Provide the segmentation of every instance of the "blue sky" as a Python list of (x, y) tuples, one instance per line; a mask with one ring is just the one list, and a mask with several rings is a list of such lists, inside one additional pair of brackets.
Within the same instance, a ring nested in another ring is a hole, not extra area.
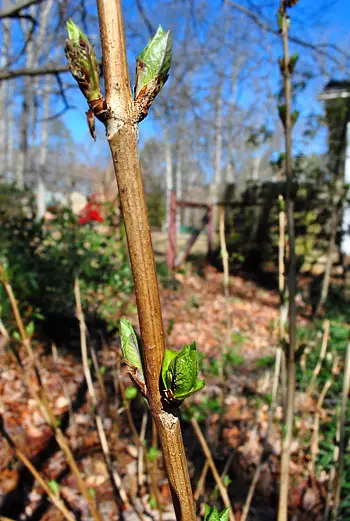
[[(301, 0), (292, 10), (292, 24), (291, 34), (314, 43), (325, 42), (331, 42), (350, 50), (350, 0), (325, 0), (321, 2), (313, 0)], [(86, 102), (77, 90), (73, 95), (71, 91), (71, 101), (77, 108), (66, 113), (63, 119), (66, 125), (70, 129), (73, 139), (78, 143), (86, 143), (89, 138), (85, 120)], [(297, 97), (296, 108), (301, 112), (300, 125), (302, 125), (302, 118), (311, 111), (322, 114), (322, 106), (317, 99), (318, 94), (324, 84), (324, 80), (315, 78), (304, 93)], [(159, 128), (151, 113), (140, 126), (140, 139), (141, 145), (148, 138), (159, 134)], [(98, 143), (94, 145), (92, 141), (90, 150), (92, 155), (103, 155), (107, 154), (103, 135), (104, 131), (101, 125), (97, 121)], [(324, 151), (326, 146), (326, 133), (324, 130), (313, 143), (311, 151), (318, 153)], [(134, 0), (123, 0), (123, 6), (129, 20), (138, 17)], [(166, 13), (160, 9), (157, 13), (157, 20), (152, 20), (156, 26), (159, 22), (166, 26)], [(143, 0), (143, 4), (146, 11), (151, 14), (153, 6), (160, 4), (154, 0)], [(270, 8), (265, 11), (272, 24), (274, 18), (274, 11), (273, 2), (269, 2)], [(297, 151), (301, 151), (304, 145), (297, 137), (296, 142)], [(343, 72), (335, 69), (333, 75), (335, 77), (343, 78)], [(213, 7), (221, 8), (221, 0), (213, 0)], [(134, 68), (134, 57), (129, 55), (129, 67)], [(147, 33), (145, 32), (144, 44), (147, 44)], [(92, 31), (97, 33), (97, 26)], [(279, 46), (277, 39), (274, 45)], [(291, 52), (295, 50), (291, 44)], [(327, 8), (320, 9), (320, 5)], [(244, 5), (244, 0), (240, 3)]]

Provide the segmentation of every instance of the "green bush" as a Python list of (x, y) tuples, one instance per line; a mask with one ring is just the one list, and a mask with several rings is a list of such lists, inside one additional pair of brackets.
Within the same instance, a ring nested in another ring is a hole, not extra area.
[[(117, 232), (112, 222), (113, 212), (105, 208), (106, 218), (103, 224), (94, 223), (81, 225), (75, 215), (67, 208), (60, 210), (53, 220), (48, 223), (36, 220), (26, 206), (13, 212), (9, 201), (8, 207), (1, 214), (0, 239), (0, 256), (24, 316), (27, 312), (39, 316), (52, 312), (74, 314), (74, 277), (78, 275), (81, 286), (82, 301), (86, 311), (105, 319), (112, 324), (116, 323), (118, 306), (132, 290), (132, 279), (123, 239), (117, 236)], [(11, 316), (7, 298), (1, 293), (2, 313), (6, 321)], [(9, 200), (19, 194), (13, 191), (7, 194)]]

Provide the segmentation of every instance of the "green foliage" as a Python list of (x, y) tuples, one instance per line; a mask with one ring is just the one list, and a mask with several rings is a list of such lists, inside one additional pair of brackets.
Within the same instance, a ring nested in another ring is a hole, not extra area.
[[(87, 312), (105, 319), (111, 327), (115, 327), (118, 309), (117, 296), (120, 303), (133, 289), (131, 273), (125, 249), (122, 242), (116, 240), (112, 208), (105, 207), (106, 218), (103, 224), (90, 224), (80, 225), (77, 217), (67, 208), (61, 209), (49, 224), (36, 220), (31, 205), (32, 196), (30, 191), (23, 193), (5, 184), (0, 186), (1, 199), (4, 203), (0, 211), (1, 222), (0, 231), (0, 260), (5, 264), (8, 278), (12, 286), (24, 317), (29, 313), (32, 320), (44, 318), (47, 313), (55, 313), (74, 314), (75, 304), (73, 291), (75, 274), (79, 276), (81, 288), (82, 304)], [(11, 316), (10, 306), (1, 285), (0, 296), (2, 304), (1, 314), (8, 324)]]
[(67, 22), (67, 29), (69, 38), (66, 40), (65, 49), (66, 55), (72, 75), (78, 83), (82, 92), (89, 102), (99, 99), (101, 97), (98, 65), (96, 55), (94, 49), (89, 40), (80, 28), (70, 19)]
[(164, 388), (164, 393), (169, 403), (181, 401), (203, 388), (205, 383), (204, 380), (198, 380), (199, 368), (197, 353), (196, 348), (196, 343), (189, 345), (185, 345), (183, 349), (179, 352), (166, 349), (162, 367), (162, 380)]
[(148, 451), (147, 452), (147, 457), (150, 462), (152, 462), (156, 460), (161, 454), (160, 450), (155, 447), (150, 447)]
[(187, 421), (190, 421), (191, 418), (194, 417), (200, 422), (205, 420), (209, 414), (222, 414), (223, 408), (218, 398), (214, 397), (205, 396), (199, 403), (190, 403), (188, 407), (182, 412), (182, 418)]
[(223, 367), (224, 374), (228, 374), (232, 368), (240, 366), (244, 362), (244, 358), (238, 353), (236, 348), (228, 348), (223, 352), (220, 361), (220, 357), (202, 361), (201, 366), (204, 373), (209, 376), (220, 376), (220, 368)]
[(217, 507), (210, 507), (207, 505), (205, 505), (205, 514), (204, 521), (228, 521), (229, 517), (229, 508), (225, 508), (220, 514), (216, 508)]
[(143, 89), (151, 91), (154, 98), (167, 80), (172, 58), (172, 44), (170, 31), (165, 32), (160, 25), (156, 32), (143, 50), (137, 60), (137, 65), (135, 91), (135, 100), (144, 95)]
[(268, 356), (261, 357), (256, 360), (256, 366), (259, 367), (271, 367), (274, 365), (275, 357), (271, 355), (266, 355)]
[(59, 483), (55, 480), (54, 481), (53, 479), (48, 482), (48, 485), (54, 494), (58, 496), (60, 491), (60, 487)]
[(123, 356), (126, 363), (128, 365), (130, 374), (143, 391), (145, 387), (145, 380), (143, 367), (141, 343), (138, 339), (134, 330), (130, 322), (123, 317), (120, 321), (121, 345)]
[(136, 388), (132, 386), (128, 386), (125, 390), (125, 397), (127, 400), (131, 400), (135, 398), (136, 398), (137, 394), (137, 390)]

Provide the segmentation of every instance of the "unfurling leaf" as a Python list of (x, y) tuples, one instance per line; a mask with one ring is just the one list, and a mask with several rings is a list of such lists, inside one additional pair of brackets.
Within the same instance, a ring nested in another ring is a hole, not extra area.
[(185, 345), (183, 349), (179, 352), (168, 350), (166, 351), (162, 367), (162, 378), (164, 389), (164, 393), (167, 400), (170, 404), (178, 404), (186, 398), (202, 388), (205, 384), (204, 380), (198, 380), (199, 368), (196, 347), (196, 343), (189, 345)]
[(132, 326), (128, 320), (122, 317), (120, 321), (121, 339), (121, 346), (124, 359), (129, 369), (129, 374), (144, 394), (146, 389), (140, 348), (137, 336)]
[(293, 127), (294, 125), (298, 119), (299, 115), (299, 112), (297, 111), (293, 111), (291, 115), (291, 120)]
[(137, 394), (137, 390), (136, 388), (132, 386), (128, 386), (125, 390), (125, 397), (127, 400), (131, 400), (135, 398), (136, 398)]
[(286, 122), (286, 105), (279, 105), (278, 108), (279, 116), (282, 123), (285, 128)]
[(282, 29), (283, 20), (283, 16), (280, 10), (278, 10), (277, 13), (277, 23), (280, 30)]
[(294, 53), (294, 54), (290, 56), (289, 63), (289, 70), (291, 74), (293, 73), (297, 62), (299, 58), (299, 55), (296, 53)]
[(140, 111), (139, 116), (140, 120), (146, 116), (153, 101), (167, 80), (172, 58), (172, 43), (170, 31), (165, 32), (160, 25), (156, 33), (143, 50), (137, 59), (136, 74), (136, 79), (134, 91), (134, 99)]
[(217, 507), (210, 507), (207, 505), (205, 505), (205, 514), (204, 521), (228, 521), (229, 519), (229, 508), (225, 508), (220, 514), (216, 508)]
[(107, 112), (107, 107), (106, 102), (100, 91), (100, 83), (99, 70), (96, 55), (93, 47), (89, 40), (80, 28), (70, 19), (67, 23), (68, 37), (65, 44), (65, 51), (71, 73), (78, 84), (80, 89), (87, 100), (91, 109), (86, 113), (88, 125), (90, 133), (94, 140), (96, 139), (94, 120), (95, 115), (102, 122), (106, 122)]
[(55, 480), (50, 480), (48, 483), (48, 485), (54, 494), (58, 496), (60, 491), (60, 487), (59, 483)]
[(72, 74), (78, 83), (81, 90), (89, 102), (93, 101), (101, 97), (100, 86), (100, 82), (98, 66), (96, 55), (93, 47), (89, 40), (80, 28), (70, 19), (67, 22), (68, 38), (65, 45), (65, 51), (69, 66)]

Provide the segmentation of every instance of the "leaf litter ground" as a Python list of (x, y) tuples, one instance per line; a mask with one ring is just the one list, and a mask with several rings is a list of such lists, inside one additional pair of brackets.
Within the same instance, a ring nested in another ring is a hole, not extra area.
[[(230, 276), (229, 297), (223, 297), (222, 274), (208, 266), (200, 276), (191, 270), (175, 275), (177, 289), (160, 287), (167, 348), (179, 349), (195, 340), (203, 357), (202, 364), (206, 379), (206, 388), (190, 399), (218, 467), (227, 485), (237, 521), (239, 521), (247, 492), (260, 457), (267, 426), (273, 369), (271, 365), (277, 346), (277, 325), (279, 313), (279, 299), (276, 292), (266, 290), (239, 276)], [(63, 430), (70, 443), (86, 484), (96, 498), (105, 519), (119, 519), (113, 500), (113, 494), (86, 392), (80, 359), (66, 349), (60, 350), (55, 362), (46, 347), (38, 342), (36, 349), (41, 369), (41, 376), (55, 413), (61, 420)], [(77, 484), (36, 403), (28, 393), (15, 358), (7, 347), (0, 355), (0, 404), (6, 429), (17, 445), (35, 464), (47, 481), (59, 483), (59, 494), (77, 517), (83, 521), (91, 519), (85, 503), (78, 492)], [(116, 469), (122, 478), (123, 483), (144, 519), (160, 519), (155, 503), (155, 491), (148, 474), (141, 480), (138, 450), (130, 433), (125, 407), (120, 397), (116, 367), (121, 359), (118, 339), (103, 346), (98, 355), (103, 374), (108, 402), (104, 401), (102, 390), (95, 384), (104, 416), (104, 425)], [(45, 502), (41, 488), (18, 462), (5, 440), (0, 441), (0, 514), (16, 520), (54, 521), (61, 518), (56, 509)], [(324, 476), (317, 480), (309, 475), (309, 441), (304, 443), (298, 436), (292, 447), (290, 505), (295, 520), (319, 520), (324, 503)], [(283, 412), (279, 401), (268, 447), (268, 452), (254, 498), (249, 519), (267, 521), (276, 519), (277, 485), (281, 447), (281, 424)], [(184, 413), (183, 432), (194, 489), (198, 482), (205, 460)], [(312, 399), (299, 396), (297, 425), (305, 440), (311, 435), (316, 405)], [(174, 520), (169, 491), (159, 456), (156, 477), (163, 520)], [(210, 472), (200, 502), (221, 503), (212, 477)], [(132, 415), (139, 433), (144, 412), (144, 402), (139, 397), (131, 403)], [(227, 357), (224, 388), (220, 358), (223, 351)], [(145, 437), (148, 449), (151, 444), (151, 421), (147, 423)], [(140, 518), (132, 509), (123, 513), (126, 521)], [(131, 384), (122, 368), (121, 377), (125, 386)], [(132, 312), (126, 317), (137, 324), (136, 312)], [(128, 309), (135, 310), (132, 299)], [(31, 375), (33, 388), (38, 384)]]

